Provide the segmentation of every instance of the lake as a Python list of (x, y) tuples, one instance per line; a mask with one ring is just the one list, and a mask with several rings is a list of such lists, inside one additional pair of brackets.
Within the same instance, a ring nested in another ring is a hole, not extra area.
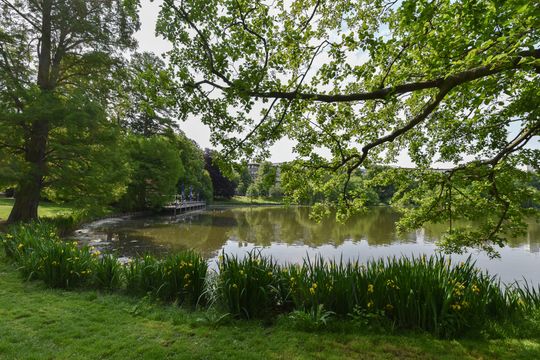
[[(90, 224), (76, 232), (75, 238), (92, 245), (117, 252), (120, 256), (132, 256), (145, 253), (163, 254), (192, 248), (211, 260), (211, 266), (215, 268), (215, 261), (221, 252), (242, 256), (254, 249), (260, 249), (262, 254), (271, 256), (281, 263), (300, 263), (306, 257), (322, 256), (328, 259), (359, 259), (364, 262), (370, 259), (394, 256), (429, 255), (438, 252), (435, 243), (445, 229), (444, 224), (430, 225), (402, 236), (397, 236), (395, 223), (399, 216), (392, 209), (384, 207), (373, 208), (366, 214), (353, 217), (345, 224), (337, 223), (333, 217), (317, 223), (309, 219), (309, 208), (305, 207), (219, 207), (176, 217), (166, 216), (126, 219), (110, 219)], [(479, 267), (499, 276), (505, 282), (519, 281), (524, 279), (540, 285), (540, 224), (531, 219), (526, 236), (510, 240), (507, 247), (500, 249), (501, 258), (491, 259), (481, 252), (472, 251), (464, 255), (452, 255), (452, 259), (459, 262), (471, 255)]]

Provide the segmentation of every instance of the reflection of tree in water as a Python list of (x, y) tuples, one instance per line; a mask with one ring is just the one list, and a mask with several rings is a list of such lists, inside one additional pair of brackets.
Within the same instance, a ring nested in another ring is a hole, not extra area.
[(318, 223), (309, 219), (309, 209), (301, 207), (292, 208), (264, 207), (231, 210), (231, 214), (237, 219), (237, 227), (230, 233), (239, 240), (265, 246), (275, 242), (292, 244), (299, 243), (316, 246), (330, 243), (336, 245), (342, 244), (346, 240), (356, 240), (367, 239), (370, 244), (389, 244), (395, 241), (395, 222), (398, 214), (387, 208), (373, 208), (367, 214), (355, 217), (344, 224), (337, 223), (334, 217), (330, 216)]
[(529, 219), (528, 224), (528, 229), (527, 234), (521, 237), (523, 239), (514, 239), (516, 247), (524, 243), (528, 243), (530, 252), (535, 253), (540, 252), (540, 224), (538, 219)]
[[(527, 219), (528, 228), (526, 234), (512, 238), (507, 238), (507, 245), (510, 247), (520, 247), (528, 243), (531, 252), (539, 252), (540, 244), (540, 224), (534, 219)], [(436, 242), (448, 229), (448, 224), (444, 223), (438, 223), (436, 224), (427, 224), (424, 226), (426, 239), (430, 242)], [(474, 223), (462, 221), (456, 221), (455, 226), (474, 226)]]
[[(327, 244), (338, 246), (346, 240), (366, 240), (371, 245), (387, 245), (398, 242), (417, 242), (417, 236), (415, 232), (398, 237), (395, 233), (395, 225), (398, 215), (389, 208), (379, 207), (370, 209), (366, 214), (355, 216), (343, 224), (338, 223), (332, 215), (318, 223), (309, 219), (309, 208), (299, 207), (246, 207), (220, 210), (214, 210), (177, 219), (173, 222), (170, 218), (138, 219), (106, 230), (110, 242), (124, 254), (131, 255), (148, 251), (156, 253), (194, 249), (208, 256), (220, 250), (228, 240), (237, 241), (239, 246), (251, 243), (261, 246), (269, 246), (273, 243), (302, 244), (315, 247)], [(528, 242), (532, 252), (540, 250), (540, 227), (532, 221), (528, 236), (510, 241), (513, 247)], [(425, 242), (435, 242), (446, 229), (446, 224), (431, 224), (419, 231)]]
[(112, 245), (116, 248), (121, 249), (124, 254), (129, 255), (144, 252), (161, 253), (165, 251), (179, 251), (187, 249), (194, 249), (204, 254), (209, 255), (221, 247), (227, 239), (227, 229), (236, 226), (235, 219), (228, 217), (219, 216), (219, 214), (202, 213), (184, 217), (172, 221), (168, 218), (142, 219), (131, 221), (108, 231), (115, 234), (118, 240)]
[(530, 252), (536, 253), (540, 252), (540, 226), (538, 222), (536, 221), (532, 221), (530, 222), (529, 223), (529, 227), (527, 235), (527, 241), (529, 245), (529, 248)]

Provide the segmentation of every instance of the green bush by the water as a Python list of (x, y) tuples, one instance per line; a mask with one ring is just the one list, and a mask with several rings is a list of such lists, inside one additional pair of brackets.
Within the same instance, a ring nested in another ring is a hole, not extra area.
[(160, 300), (190, 306), (214, 306), (237, 318), (273, 318), (281, 314), (292, 313), (291, 317), (305, 323), (310, 321), (315, 329), (325, 325), (331, 318), (385, 322), (399, 328), (420, 328), (440, 336), (454, 336), (472, 328), (481, 328), (487, 320), (503, 321), (517, 319), (540, 308), (540, 289), (526, 284), (522, 286), (501, 284), (498, 279), (476, 269), (471, 260), (456, 264), (443, 256), (391, 258), (364, 263), (306, 259), (302, 265), (279, 265), (272, 259), (253, 252), (241, 259), (227, 254), (220, 256), (217, 273), (213, 274), (208, 270), (208, 262), (197, 253), (186, 251), (160, 259), (149, 255), (121, 264), (114, 255), (102, 255), (96, 250), (60, 239), (53, 225), (43, 222), (13, 227), (0, 237), (7, 255), (14, 260), (25, 279), (41, 279), (50, 287), (69, 288), (84, 286), (113, 291), (123, 291), (134, 296), (151, 296)]

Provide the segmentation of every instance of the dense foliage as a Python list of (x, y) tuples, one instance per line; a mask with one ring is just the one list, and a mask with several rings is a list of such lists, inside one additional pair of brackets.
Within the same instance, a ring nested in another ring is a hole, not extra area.
[[(529, 146), (539, 134), (539, 39), (540, 18), (537, 5), (527, 0), (394, 1), (378, 0), (352, 1), (306, 0), (282, 1), (165, 0), (157, 30), (175, 46), (169, 55), (182, 93), (192, 113), (198, 114), (213, 131), (213, 140), (223, 146), (225, 155), (240, 158), (267, 154), (271, 144), (285, 135), (294, 141), (298, 160), (291, 169), (298, 180), (291, 196), (301, 196), (308, 187), (321, 195), (317, 212), (324, 213), (328, 207), (337, 208), (342, 218), (367, 204), (360, 191), (349, 191), (352, 175), (359, 169), (410, 160), (418, 169), (412, 177), (393, 169), (380, 174), (379, 181), (398, 184), (396, 204), (416, 205), (415, 211), (406, 211), (401, 226), (418, 226), (430, 220), (448, 223), (446, 242), (452, 251), (467, 246), (479, 246), (493, 254), (493, 245), (524, 229), (523, 217), (528, 213), (521, 205), (525, 199), (539, 195), (528, 186), (528, 175), (517, 169), (529, 166), (538, 169), (539, 149)], [(482, 223), (476, 228), (454, 226), (457, 219), (476, 220)], [(440, 163), (447, 171), (433, 171)]]
[[(99, 213), (112, 204), (123, 210), (155, 209), (172, 199), (183, 184), (201, 194), (202, 199), (210, 199), (212, 191), (209, 177), (205, 170), (202, 151), (178, 129), (177, 122), (186, 114), (174, 93), (174, 84), (163, 60), (150, 53), (132, 53), (129, 60), (125, 58), (125, 51), (136, 49), (133, 33), (139, 28), (136, 1), (81, 1), (45, 0), (41, 5), (31, 1), (2, 1), (0, 11), (0, 189), (14, 189), (15, 203), (8, 221), (13, 222), (36, 219), (39, 202), (44, 198), (60, 203), (69, 203), (81, 211)], [(32, 42), (39, 38), (37, 49)]]
[(166, 137), (154, 136), (147, 138), (134, 136), (126, 141), (126, 145), (132, 171), (125, 195), (120, 201), (122, 209), (131, 210), (158, 209), (163, 205), (173, 200), (176, 193), (177, 182), (180, 177), (185, 171), (181, 162), (179, 150), (174, 148), (171, 143)]
[(179, 177), (178, 184), (177, 193), (182, 193), (184, 190), (184, 197), (188, 197), (190, 190), (199, 196), (199, 199), (211, 202), (213, 198), (213, 184), (209, 173), (206, 168), (206, 164), (203, 150), (200, 148), (194, 140), (187, 138), (184, 134), (180, 134), (174, 137), (174, 143), (179, 148), (181, 153), (180, 155), (182, 163), (185, 169), (184, 173)]
[(177, 128), (178, 124), (173, 121), (181, 116), (179, 107), (180, 102), (176, 99), (170, 74), (167, 70), (164, 61), (152, 53), (145, 52), (143, 53), (135, 53), (131, 58), (127, 67), (118, 73), (122, 81), (117, 96), (114, 109), (115, 116), (122, 127), (127, 128), (132, 132), (139, 135), (148, 136), (165, 133)]

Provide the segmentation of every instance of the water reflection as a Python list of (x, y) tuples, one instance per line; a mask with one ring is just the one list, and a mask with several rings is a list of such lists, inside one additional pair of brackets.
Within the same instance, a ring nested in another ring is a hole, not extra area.
[[(307, 256), (321, 255), (327, 258), (359, 259), (363, 261), (373, 258), (417, 254), (433, 254), (436, 250), (435, 243), (446, 228), (441, 224), (431, 225), (402, 236), (397, 236), (395, 223), (399, 216), (389, 208), (374, 208), (364, 215), (354, 217), (344, 224), (337, 223), (334, 218), (328, 218), (319, 223), (309, 220), (309, 209), (301, 207), (290, 208), (276, 207), (239, 207), (215, 209), (179, 218), (161, 217), (129, 220), (113, 224), (106, 224), (87, 229), (86, 239), (96, 240), (124, 255), (130, 256), (146, 252), (159, 254), (186, 249), (194, 249), (209, 258), (213, 258), (223, 251), (241, 256), (251, 249), (262, 248), (263, 253), (274, 256), (280, 262), (298, 262)], [(526, 278), (540, 284), (540, 226), (532, 220), (526, 236), (510, 240), (509, 246), (501, 250), (501, 259), (491, 260), (483, 254), (472, 253), (478, 265), (500, 275), (504, 281)], [(454, 256), (459, 259), (465, 256)]]

